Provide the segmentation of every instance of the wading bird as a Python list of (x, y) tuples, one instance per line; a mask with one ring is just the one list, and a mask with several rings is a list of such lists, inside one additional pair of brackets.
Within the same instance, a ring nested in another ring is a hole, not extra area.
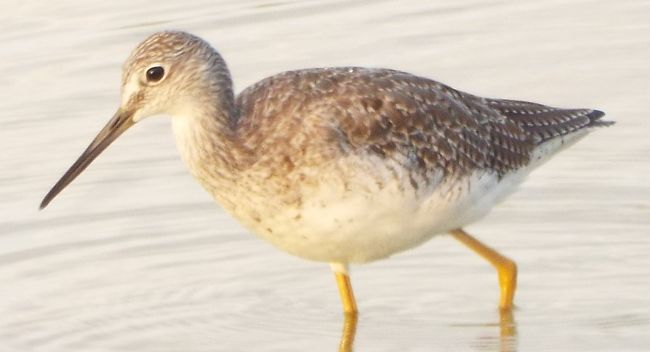
[(190, 172), (224, 209), (251, 231), (286, 252), (307, 259), (330, 263), (336, 278), (345, 313), (355, 314), (357, 309), (348, 274), (348, 264), (374, 261), (414, 247), (438, 234), (449, 233), (492, 263), (497, 269), (500, 286), (500, 307), (506, 310), (512, 307), (517, 275), (515, 263), (467, 234), (462, 228), (484, 217), (491, 208), (513, 191), (533, 169), (595, 128), (614, 123), (600, 120), (604, 113), (589, 109), (561, 109), (523, 101), (484, 98), (468, 94), (432, 80), (389, 69), (350, 67), (304, 69), (281, 73), (259, 81), (235, 96), (229, 71), (221, 55), (205, 41), (186, 32), (168, 31), (152, 35), (136, 48), (123, 66), (121, 105), (113, 117), (42, 201), (42, 209), (112, 142), (131, 126), (152, 115), (170, 114), (177, 147)]

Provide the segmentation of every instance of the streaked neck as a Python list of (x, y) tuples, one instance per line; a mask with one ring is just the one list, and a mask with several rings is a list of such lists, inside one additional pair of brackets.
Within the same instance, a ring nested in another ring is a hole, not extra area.
[(234, 131), (238, 116), (231, 90), (226, 91), (222, 89), (208, 94), (189, 96), (185, 104), (179, 108), (172, 118), (172, 125), (178, 149), (183, 160), (192, 174), (213, 196), (217, 197), (217, 193), (227, 187), (233, 187), (239, 170), (238, 148)]

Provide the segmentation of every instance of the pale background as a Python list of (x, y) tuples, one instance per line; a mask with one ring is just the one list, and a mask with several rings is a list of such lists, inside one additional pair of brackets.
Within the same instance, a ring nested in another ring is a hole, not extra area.
[(490, 266), (448, 237), (439, 237), (418, 248), (379, 263), (353, 268), (353, 280), (362, 314), (356, 340), (356, 351), (650, 351), (650, 148), (648, 107), (650, 94), (650, 1), (513, 1), (191, 1), (115, 0), (92, 5), (82, 0), (42, 1), (2, 0), (0, 15), (0, 351), (331, 351), (337, 348), (342, 320), (336, 287), (327, 266), (290, 257), (252, 236), (220, 210), (186, 172), (177, 155), (167, 118), (149, 119), (124, 135), (42, 213), (36, 210), (42, 197), (117, 108), (121, 63), (144, 37), (160, 29), (183, 29), (202, 36), (219, 49), (229, 64), (238, 90), (263, 77), (287, 69), (320, 66), (355, 65), (390, 67), (420, 74), (478, 95), (531, 100), (564, 107), (602, 108), (618, 125), (597, 131), (535, 172), (522, 189), (469, 231), (519, 262), (520, 283), (515, 314), (516, 332), (508, 342), (500, 338), (496, 276)]

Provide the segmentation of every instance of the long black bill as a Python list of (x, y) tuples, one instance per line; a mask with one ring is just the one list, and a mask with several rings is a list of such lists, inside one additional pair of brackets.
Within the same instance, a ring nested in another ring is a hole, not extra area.
[(81, 155), (52, 188), (43, 199), (40, 205), (40, 209), (44, 208), (70, 183), (104, 150), (118, 137), (125, 131), (134, 124), (131, 112), (123, 111), (120, 108), (113, 117), (102, 129), (95, 138)]

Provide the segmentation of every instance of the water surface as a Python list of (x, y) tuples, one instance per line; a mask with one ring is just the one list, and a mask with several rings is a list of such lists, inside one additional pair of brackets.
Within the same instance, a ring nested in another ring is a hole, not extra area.
[(121, 0), (90, 5), (78, 0), (46, 2), (32, 0), (0, 5), (0, 212), (0, 351), (337, 351), (344, 323), (334, 282), (326, 265), (302, 261), (280, 252), (251, 235), (219, 209), (186, 172), (176, 153), (167, 119), (150, 119), (127, 133), (106, 152), (43, 213), (36, 210), (43, 195), (118, 107), (120, 66), (132, 48), (147, 35), (160, 29), (184, 29), (202, 36), (219, 49), (229, 64), (238, 90), (272, 73), (302, 67), (352, 65), (391, 67), (427, 76), (479, 95), (531, 100), (559, 106), (600, 108), (619, 124), (595, 133), (539, 169), (517, 193), (469, 231), (519, 262), (518, 308), (512, 317), (500, 317), (496, 307), (498, 291), (494, 269), (449, 237), (439, 237), (418, 248), (385, 261), (353, 268), (353, 280), (361, 312), (355, 342), (356, 351), (646, 351), (650, 349), (650, 145), (647, 107), (650, 94), (650, 4), (646, 1), (471, 1), (439, 2), (409, 1), (183, 1)]

